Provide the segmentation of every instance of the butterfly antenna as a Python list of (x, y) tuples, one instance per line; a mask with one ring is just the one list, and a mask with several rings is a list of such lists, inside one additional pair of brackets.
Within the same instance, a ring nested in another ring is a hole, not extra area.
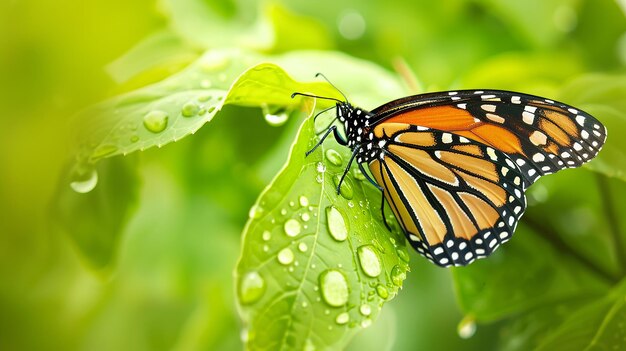
[[(335, 106), (331, 106), (331, 107), (325, 109), (319, 112), (314, 116), (314, 120), (316, 120), (318, 116), (319, 116), (324, 113), (332, 109), (336, 108)], [(333, 121), (337, 119), (336, 117)]]
[(332, 83), (325, 75), (321, 73), (318, 73), (314, 76), (318, 77), (322, 76), (321, 77), (325, 80), (336, 90), (344, 97), (345, 102), (348, 102), (348, 100), (345, 94)]
[(339, 103), (343, 103), (344, 102), (340, 100), (335, 98), (329, 97), (320, 96), (309, 94), (297, 92), (294, 92), (291, 96), (292, 100), (295, 96), (304, 96), (309, 97), (322, 99), (331, 100), (335, 101)]

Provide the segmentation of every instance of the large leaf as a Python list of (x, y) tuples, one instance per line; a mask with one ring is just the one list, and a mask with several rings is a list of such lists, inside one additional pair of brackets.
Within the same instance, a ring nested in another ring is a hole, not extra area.
[(340, 348), (359, 330), (368, 326), (375, 320), (383, 304), (397, 293), (408, 268), (404, 237), (397, 230), (391, 233), (382, 225), (378, 202), (371, 204), (367, 199), (378, 199), (376, 190), (362, 177), (353, 177), (351, 173), (343, 182), (341, 196), (336, 193), (337, 184), (350, 156), (348, 150), (329, 140), (305, 159), (304, 154), (317, 141), (311, 118), (303, 126), (291, 153), (287, 166), (267, 188), (250, 212), (250, 220), (245, 229), (243, 247), (236, 273), (238, 297), (243, 318), (247, 325), (247, 348), (254, 350), (279, 350)]

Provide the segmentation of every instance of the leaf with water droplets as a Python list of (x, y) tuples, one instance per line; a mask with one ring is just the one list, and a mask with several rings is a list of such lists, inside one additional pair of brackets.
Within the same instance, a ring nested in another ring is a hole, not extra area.
[(253, 303), (248, 303), (244, 296), (239, 296), (242, 315), (249, 331), (247, 340), (248, 348), (278, 350), (314, 348), (319, 349), (341, 349), (360, 329), (369, 327), (376, 319), (384, 303), (397, 294), (408, 269), (403, 234), (397, 231), (389, 232), (382, 223), (380, 209), (375, 205), (370, 205), (369, 200), (379, 203), (381, 193), (365, 180), (354, 179), (351, 171), (345, 180), (351, 183), (351, 200), (336, 193), (336, 178), (342, 174), (345, 165), (337, 160), (350, 158), (349, 150), (329, 139), (307, 158), (303, 155), (317, 140), (311, 118), (303, 125), (287, 165), (259, 198), (244, 232), (244, 244), (237, 268), (238, 291), (242, 291), (243, 278), (252, 271), (257, 272), (266, 284), (264, 295)]

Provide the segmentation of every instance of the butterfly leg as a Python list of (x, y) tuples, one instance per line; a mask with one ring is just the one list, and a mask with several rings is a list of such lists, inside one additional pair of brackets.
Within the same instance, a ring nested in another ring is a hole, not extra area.
[(385, 200), (384, 193), (383, 191), (381, 198), (381, 206), (382, 220), (388, 230), (391, 232), (392, 230), (388, 223), (385, 215), (384, 206)]
[(316, 145), (310, 150), (306, 152), (305, 156), (308, 156), (318, 148), (330, 134), (331, 132), (333, 133), (335, 138), (339, 144), (343, 145), (347, 145), (347, 140), (344, 139), (339, 132), (336, 125), (333, 125), (324, 133)]
[(361, 163), (358, 163), (359, 168), (361, 172), (368, 181), (379, 190), (383, 192), (383, 188), (377, 184), (365, 170), (362, 165)]
[(340, 180), (337, 187), (337, 194), (341, 193), (340, 192), (341, 185), (350, 169), (351, 165), (354, 160), (360, 149), (360, 146), (357, 146), (353, 151), (352, 155), (350, 159)]

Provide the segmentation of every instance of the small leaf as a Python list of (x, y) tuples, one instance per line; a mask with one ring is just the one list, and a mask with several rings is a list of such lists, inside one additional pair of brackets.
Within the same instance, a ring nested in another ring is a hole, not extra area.
[(563, 89), (562, 96), (567, 100), (598, 118), (607, 128), (608, 134), (606, 143), (596, 159), (590, 162), (586, 167), (611, 177), (616, 177), (626, 182), (626, 138), (620, 137), (626, 133), (626, 97), (626, 76), (586, 75), (574, 81)]
[(346, 162), (329, 162), (324, 156), (328, 150), (335, 150), (343, 160), (348, 160), (350, 155), (347, 149), (328, 139), (313, 153), (305, 158), (304, 154), (316, 141), (312, 119), (308, 119), (302, 127), (286, 167), (263, 193), (249, 214), (251, 218), (245, 229), (242, 254), (236, 270), (237, 290), (243, 318), (248, 328), (247, 345), (249, 349), (274, 350), (301, 349), (312, 346), (316, 349), (341, 348), (357, 331), (370, 325), (376, 318), (383, 304), (395, 296), (408, 270), (408, 264), (401, 257), (408, 257), (403, 235), (397, 231), (390, 233), (381, 222), (379, 206), (370, 205), (369, 199), (379, 199), (380, 193), (366, 181), (355, 179), (350, 173), (343, 186), (351, 186), (352, 192), (348, 198), (336, 193), (336, 177), (340, 176), (346, 166)]
[(551, 335), (547, 337), (541, 345), (536, 349), (537, 351), (552, 350), (572, 351), (577, 350), (615, 350), (623, 348), (626, 332), (626, 281), (623, 281), (606, 296), (586, 306), (571, 314), (569, 318)]
[[(121, 154), (125, 154), (155, 146), (159, 147), (193, 133), (212, 118), (222, 107), (231, 83), (247, 68), (242, 55), (238, 50), (217, 50), (208, 52), (184, 70), (160, 82), (111, 99), (86, 110), (79, 114), (76, 119), (79, 135), (79, 160), (93, 163), (102, 158)], [(249, 60), (258, 60), (254, 55), (244, 55)]]

